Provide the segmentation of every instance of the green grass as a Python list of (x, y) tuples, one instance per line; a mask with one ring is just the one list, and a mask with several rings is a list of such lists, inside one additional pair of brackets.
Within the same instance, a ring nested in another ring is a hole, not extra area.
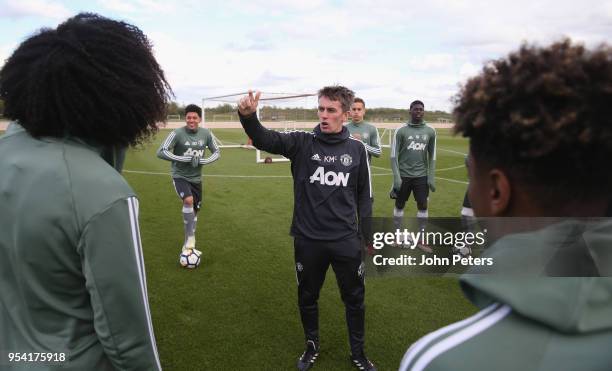
[[(256, 164), (254, 151), (243, 149), (223, 149), (220, 160), (204, 169), (204, 202), (199, 217), (197, 233), (198, 248), (204, 251), (202, 266), (192, 271), (179, 268), (177, 260), (183, 237), (183, 227), (180, 202), (173, 188), (169, 174), (170, 163), (156, 158), (155, 151), (168, 132), (162, 130), (151, 144), (129, 152), (124, 175), (140, 197), (141, 213), (140, 223), (145, 255), (150, 303), (162, 365), (167, 370), (291, 370), (303, 348), (303, 335), (298, 313), (292, 239), (288, 234), (293, 209), (292, 182), (288, 163)], [(432, 277), (371, 277), (366, 280), (366, 348), (368, 356), (383, 370), (396, 369), (407, 347), (424, 334), (469, 315), (476, 310), (460, 293), (456, 279)], [(458, 216), (466, 186), (466, 173), (462, 166), (467, 145), (464, 139), (451, 137), (446, 130), (438, 130), (438, 176), (449, 180), (437, 179), (437, 192), (430, 196), (430, 216)], [(343, 308), (331, 268), (319, 300), (320, 312), (321, 353), (316, 370), (350, 370), (348, 341)], [(374, 216), (390, 216), (394, 204), (387, 196), (391, 181), (387, 148), (381, 159), (373, 159)], [(245, 143), (246, 136), (240, 129), (215, 129), (214, 134), (224, 142)], [(409, 200), (405, 215), (416, 214), (414, 202)], [(287, 176), (252, 178), (228, 177), (228, 176)]]

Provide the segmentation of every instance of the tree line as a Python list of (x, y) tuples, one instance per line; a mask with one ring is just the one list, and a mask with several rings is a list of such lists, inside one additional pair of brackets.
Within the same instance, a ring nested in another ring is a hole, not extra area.
[[(317, 121), (317, 112), (316, 108), (304, 108), (300, 107), (288, 108), (284, 108), (272, 106), (264, 106), (260, 108), (260, 118), (264, 121)], [(376, 122), (405, 122), (409, 120), (409, 109), (384, 108), (367, 108), (365, 120)], [(205, 109), (206, 121), (237, 121), (236, 106), (228, 103)], [(447, 121), (452, 121), (452, 115), (443, 111), (426, 111), (425, 116), (425, 121), (432, 122)], [(184, 119), (184, 106), (172, 101), (167, 107), (167, 112), (169, 116), (174, 117), (180, 115), (180, 119)], [(4, 102), (0, 99), (0, 114), (4, 113)]]
[[(317, 121), (317, 108), (311, 108), (295, 107), (291, 108), (271, 106), (262, 106), (259, 113), (262, 121)], [(408, 121), (410, 117), (408, 109), (384, 108), (367, 108), (365, 120), (376, 122), (404, 122)], [(236, 106), (226, 103), (213, 107), (205, 108), (206, 121), (237, 121)], [(452, 115), (448, 112), (436, 110), (437, 111), (426, 111), (424, 120), (429, 122), (452, 121)], [(168, 115), (184, 115), (183, 111), (184, 107), (172, 102), (168, 107)]]

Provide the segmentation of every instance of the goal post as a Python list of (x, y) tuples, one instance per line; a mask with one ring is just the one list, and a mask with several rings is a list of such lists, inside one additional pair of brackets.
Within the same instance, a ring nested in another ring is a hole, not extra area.
[[(318, 122), (316, 94), (308, 93), (281, 93), (261, 92), (257, 111), (257, 115), (262, 125), (269, 129), (279, 131), (288, 131), (306, 128), (312, 128)], [(202, 98), (203, 115), (202, 119), (203, 125), (209, 122), (210, 126), (219, 127), (224, 124), (228, 127), (233, 127), (240, 121), (236, 112), (238, 101), (249, 92), (236, 93)], [(221, 148), (240, 148), (255, 149), (255, 156), (256, 163), (285, 162), (289, 160), (281, 156), (270, 154), (256, 149), (251, 144), (249, 139), (247, 144), (224, 143), (217, 138), (217, 142)]]
[(381, 147), (386, 148), (390, 148), (391, 146), (393, 136), (396, 129), (394, 128), (384, 128), (382, 134), (380, 134), (380, 143)]

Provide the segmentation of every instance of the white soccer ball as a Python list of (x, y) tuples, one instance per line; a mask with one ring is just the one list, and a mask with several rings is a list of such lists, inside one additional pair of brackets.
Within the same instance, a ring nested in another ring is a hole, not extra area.
[(187, 268), (192, 269), (198, 267), (201, 261), (201, 251), (194, 249), (183, 249), (179, 256), (179, 262), (181, 266)]

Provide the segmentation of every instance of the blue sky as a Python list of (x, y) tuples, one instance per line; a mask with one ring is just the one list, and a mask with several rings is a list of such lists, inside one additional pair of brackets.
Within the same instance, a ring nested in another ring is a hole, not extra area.
[(500, 57), (517, 48), (523, 40), (544, 44), (565, 36), (592, 46), (612, 38), (612, 2), (585, 0), (579, 2), (545, 0), (485, 1), (475, 0), (411, 2), (396, 0), (362, 1), (289, 0), (213, 1), (104, 0), (92, 1), (4, 0), (0, 6), (0, 60), (4, 61), (21, 41), (41, 27), (54, 27), (64, 19), (80, 11), (89, 11), (129, 22), (141, 28), (151, 39), (157, 57), (165, 72), (179, 103), (200, 103), (202, 98), (254, 89), (270, 92), (310, 93), (325, 85), (338, 83), (350, 87), (372, 107), (405, 107), (414, 99), (424, 100), (428, 109), (451, 110), (451, 98), (467, 78), (477, 73), (485, 61)]

